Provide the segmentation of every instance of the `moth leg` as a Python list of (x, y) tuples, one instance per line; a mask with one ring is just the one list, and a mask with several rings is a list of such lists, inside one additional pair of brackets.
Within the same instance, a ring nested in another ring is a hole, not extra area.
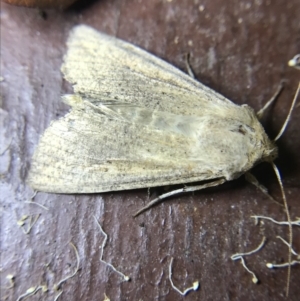
[(193, 186), (189, 186), (185, 187), (175, 190), (169, 192), (161, 195), (150, 202), (144, 207), (134, 214), (133, 217), (135, 217), (137, 216), (162, 200), (171, 196), (186, 192), (190, 192), (204, 189), (210, 187), (217, 186), (222, 184), (227, 181), (226, 180), (225, 178), (220, 178), (220, 179), (210, 182), (200, 185)]
[(195, 76), (190, 65), (189, 61), (190, 57), (190, 53), (186, 53), (185, 56), (185, 62), (187, 71), (190, 77), (191, 76), (194, 80), (195, 78)]
[(284, 80), (282, 80), (279, 85), (275, 93), (271, 99), (258, 111), (256, 115), (257, 115), (258, 119), (261, 120), (265, 112), (273, 102), (274, 102), (281, 92), (284, 86)]
[(245, 178), (248, 182), (252, 184), (257, 188), (264, 194), (273, 202), (281, 206), (283, 206), (283, 205), (274, 199), (268, 192), (268, 190), (264, 185), (260, 184), (256, 177), (251, 173), (249, 171), (245, 173)]

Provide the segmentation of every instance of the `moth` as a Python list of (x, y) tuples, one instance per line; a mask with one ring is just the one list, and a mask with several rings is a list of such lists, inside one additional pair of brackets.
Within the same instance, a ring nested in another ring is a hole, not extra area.
[(34, 155), (28, 177), (28, 184), (36, 190), (54, 193), (94, 193), (197, 182), (204, 182), (204, 184), (186, 187), (167, 193), (154, 201), (158, 201), (168, 196), (185, 191), (191, 191), (219, 185), (225, 182), (238, 178), (260, 162), (266, 161), (272, 163), (277, 156), (278, 152), (275, 142), (267, 136), (254, 110), (247, 105), (237, 105), (169, 64), (133, 45), (113, 37), (100, 33), (86, 25), (79, 25), (71, 31), (67, 44), (68, 48), (61, 70), (66, 80), (73, 84), (74, 94), (63, 96), (62, 100), (71, 106), (71, 111), (61, 119), (52, 122), (41, 138)]
[(33, 158), (27, 182), (36, 190), (55, 193), (91, 193), (141, 188), (202, 181), (209, 181), (218, 185), (222, 181), (229, 181), (237, 178), (258, 163), (264, 161), (273, 161), (277, 156), (277, 146), (267, 136), (253, 109), (246, 105), (239, 106), (165, 62), (131, 44), (98, 32), (88, 26), (82, 25), (74, 28), (67, 42), (68, 48), (61, 70), (66, 80), (73, 84), (75, 94), (64, 96), (63, 101), (71, 106), (71, 112), (64, 117), (51, 123), (41, 138)]

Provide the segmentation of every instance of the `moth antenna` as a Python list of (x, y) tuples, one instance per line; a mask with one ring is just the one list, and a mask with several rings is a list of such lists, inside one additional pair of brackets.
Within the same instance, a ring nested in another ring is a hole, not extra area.
[[(278, 182), (280, 186), (281, 191), (284, 204), (287, 218), (289, 229), (289, 251), (288, 264), (289, 262), (288, 271), (287, 281), (286, 294), (287, 298), (289, 294), (290, 279), (291, 275), (291, 265), (292, 259), (291, 261), (292, 255), (292, 244), (293, 238), (292, 229), (292, 225), (289, 211), (287, 203), (286, 197), (283, 186), (280, 174), (278, 169), (274, 163), (275, 162), (271, 162), (272, 166), (277, 178)], [(298, 90), (299, 92), (299, 87)]]
[(256, 114), (259, 120), (263, 117), (263, 115), (265, 112), (273, 102), (274, 102), (281, 92), (284, 86), (284, 81), (282, 80), (279, 85), (275, 93), (269, 101), (259, 110)]
[(296, 92), (291, 106), (289, 112), (285, 121), (280, 131), (274, 140), (275, 141), (277, 141), (282, 135), (285, 130), (287, 125), (290, 119), (291, 115), (291, 114), (295, 106), (296, 102), (297, 99), (300, 91), (300, 83), (299, 81), (298, 87)]
[[(289, 211), (285, 194), (279, 171), (274, 162), (271, 162), (272, 166), (277, 178), (281, 191), (285, 208), (288, 222), (289, 230), (289, 245), (288, 272), (287, 281), (286, 296), (290, 295), (289, 294), (289, 290), (291, 273), (291, 269), (292, 259), (291, 261), (292, 253), (292, 242), (293, 238), (292, 229), (292, 225)], [(291, 117), (292, 112), (295, 106), (297, 98), (298, 98), (300, 91), (300, 81), (291, 106), (289, 112), (285, 121), (281, 129), (278, 134), (275, 138), (274, 141), (276, 141), (281, 137), (284, 132)]]

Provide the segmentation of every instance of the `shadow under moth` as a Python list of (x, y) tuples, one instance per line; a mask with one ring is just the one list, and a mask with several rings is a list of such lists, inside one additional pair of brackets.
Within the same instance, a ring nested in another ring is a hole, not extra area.
[[(247, 105), (237, 105), (169, 64), (139, 48), (116, 38), (100, 33), (86, 25), (79, 25), (72, 30), (67, 43), (68, 49), (61, 69), (65, 79), (73, 84), (74, 94), (62, 96), (63, 101), (71, 106), (71, 111), (61, 119), (52, 122), (41, 138), (38, 146), (34, 154), (28, 178), (29, 185), (36, 190), (54, 193), (97, 193), (204, 181), (205, 184), (185, 187), (165, 194), (152, 201), (150, 205), (169, 196), (186, 191), (193, 191), (219, 185), (225, 182), (238, 178), (261, 161), (271, 162), (280, 184), (289, 223), (290, 218), (279, 173), (273, 162), (278, 152), (274, 141), (267, 136), (254, 110)], [(290, 247), (292, 242), (291, 227), (290, 223)]]

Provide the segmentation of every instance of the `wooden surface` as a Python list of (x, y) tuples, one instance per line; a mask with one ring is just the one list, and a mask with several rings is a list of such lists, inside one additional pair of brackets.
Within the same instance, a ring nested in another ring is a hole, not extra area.
[[(80, 271), (61, 286), (62, 294), (58, 300), (104, 300), (106, 295), (113, 300), (284, 300), (287, 269), (268, 270), (265, 266), (266, 262), (287, 262), (288, 249), (276, 236), (288, 237), (288, 227), (276, 225), (268, 221), (255, 225), (251, 215), (263, 215), (286, 221), (285, 211), (242, 178), (213, 189), (175, 197), (155, 207), (135, 219), (131, 217), (134, 212), (148, 202), (148, 189), (90, 195), (61, 195), (38, 193), (34, 201), (47, 207), (49, 211), (28, 202), (33, 192), (25, 183), (33, 152), (40, 136), (52, 120), (64, 115), (69, 108), (60, 101), (61, 95), (72, 90), (62, 78), (60, 67), (65, 50), (65, 43), (69, 30), (76, 24), (84, 23), (133, 43), (164, 59), (185, 71), (184, 53), (190, 52), (190, 62), (198, 80), (239, 104), (247, 103), (257, 110), (273, 95), (281, 80), (286, 80), (285, 88), (274, 107), (270, 109), (264, 122), (270, 137), (275, 137), (286, 117), (300, 77), (300, 72), (287, 66), (287, 61), (300, 51), (299, 0), (253, 1), (201, 1), (191, 0), (113, 1), (103, 0), (77, 4), (63, 12), (21, 8), (1, 3), (1, 141), (0, 145), (1, 195), (1, 300), (15, 300), (31, 286), (48, 285), (48, 293), (39, 292), (29, 300), (53, 300), (58, 293), (52, 287), (76, 269), (76, 257), (69, 241), (77, 247), (80, 258)], [(276, 163), (281, 171), (292, 219), (300, 216), (300, 159), (299, 155), (300, 143), (299, 133), (300, 107), (294, 111), (288, 128), (279, 142), (279, 158)], [(263, 164), (255, 168), (254, 173), (277, 200), (281, 201), (280, 189), (269, 164)], [(251, 282), (251, 275), (244, 270), (239, 262), (234, 262), (229, 258), (234, 253), (251, 251), (259, 245), (264, 235), (268, 241), (261, 251), (246, 258), (247, 266), (255, 272), (261, 283), (256, 285)], [(131, 282), (124, 282), (121, 277), (100, 261), (101, 247), (104, 238), (94, 220), (95, 215), (109, 236), (103, 259), (113, 264), (122, 272), (132, 278)], [(182, 291), (196, 280), (200, 280), (200, 289), (182, 298), (171, 286), (168, 277), (168, 269), (170, 258), (174, 256), (173, 281)], [(289, 300), (299, 300), (300, 264), (292, 268)], [(41, 214), (29, 234), (24, 234), (16, 222), (24, 215)], [(294, 249), (300, 253), (300, 230), (294, 226)], [(149, 190), (151, 199), (165, 191), (163, 187)], [(6, 277), (10, 274), (14, 275), (14, 288), (4, 289), (10, 284)]]

